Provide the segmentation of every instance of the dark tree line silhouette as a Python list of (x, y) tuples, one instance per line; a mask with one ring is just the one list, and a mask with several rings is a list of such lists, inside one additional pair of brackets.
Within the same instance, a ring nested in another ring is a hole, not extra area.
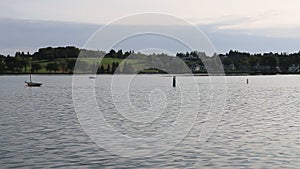
[(44, 48), (39, 49), (38, 52), (36, 52), (32, 55), (32, 59), (35, 60), (52, 60), (62, 58), (75, 58), (79, 56), (80, 50), (81, 49), (72, 46), (69, 46), (65, 47), (60, 47), (54, 48), (50, 47)]
[(118, 67), (119, 67), (119, 63), (117, 62), (113, 62), (112, 65), (108, 64), (107, 63), (106, 68), (102, 63), (99, 67), (99, 64), (93, 64), (93, 73), (94, 73), (96, 69), (97, 74), (111, 74), (115, 73)]
[[(117, 69), (119, 73), (131, 73), (135, 72), (133, 64), (129, 62), (120, 64), (122, 60), (131, 56), (130, 59), (137, 59), (140, 57), (146, 57), (146, 62), (150, 63), (154, 60), (159, 59), (162, 65), (170, 69), (178, 69), (178, 65), (174, 59), (175, 57), (169, 56), (165, 54), (150, 54), (148, 55), (137, 53), (133, 51), (111, 50), (107, 53), (103, 51), (98, 51), (81, 49), (71, 46), (59, 47), (55, 48), (49, 47), (40, 49), (36, 52), (32, 54), (28, 52), (16, 52), (15, 56), (6, 55), (8, 56), (0, 55), (0, 73), (13, 73), (32, 72), (37, 73), (42, 69), (50, 73), (56, 72), (65, 73), (73, 72), (77, 57), (86, 58), (95, 58), (100, 57), (118, 59), (108, 64), (96, 63), (91, 64), (84, 61), (78, 61), (78, 65), (87, 69), (92, 68), (94, 73), (103, 73), (110, 74), (115, 73)], [(226, 72), (246, 72), (251, 73), (255, 72), (270, 73), (291, 73), (291, 66), (299, 67), (300, 63), (300, 51), (295, 53), (274, 53), (252, 54), (244, 52), (230, 50), (228, 53), (222, 54), (216, 54), (213, 56), (209, 57), (203, 52), (199, 52), (195, 51), (182, 53), (177, 53), (175, 58), (179, 58), (182, 60), (191, 68), (202, 66), (204, 68), (199, 70), (194, 70), (194, 72), (200, 71), (205, 73), (205, 67), (202, 60), (207, 58), (212, 59), (220, 58)], [(300, 73), (300, 70), (295, 69), (293, 73)]]
[[(252, 54), (246, 52), (242, 52), (230, 50), (227, 54), (216, 54), (212, 57), (219, 57), (224, 67), (231, 65), (235, 66), (234, 67), (234, 71), (239, 72), (249, 72), (276, 73), (293, 73), (288, 71), (291, 66), (300, 65), (300, 51), (296, 53), (274, 53)], [(184, 59), (188, 64), (195, 64), (204, 65), (200, 58), (204, 58), (199, 55), (203, 55), (206, 57), (204, 53), (198, 53), (197, 57), (197, 52), (193, 52), (189, 53), (186, 53), (177, 53), (177, 57)], [(226, 70), (229, 71), (231, 70)]]

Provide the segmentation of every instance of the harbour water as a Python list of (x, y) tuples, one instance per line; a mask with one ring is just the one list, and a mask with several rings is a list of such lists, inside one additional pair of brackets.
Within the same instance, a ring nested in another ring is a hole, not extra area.
[[(99, 110), (103, 113), (103, 117), (114, 131), (127, 138), (146, 138), (159, 135), (167, 130), (173, 131), (170, 136), (178, 136), (175, 144), (170, 144), (154, 142), (152, 147), (145, 147), (145, 152), (150, 149), (158, 151), (149, 157), (139, 151), (138, 155), (134, 154), (134, 144), (127, 148), (121, 140), (114, 140), (107, 132), (97, 136), (106, 144), (97, 144), (81, 123), (80, 116), (75, 110), (72, 94), (72, 76), (57, 76), (35, 75), (33, 80), (43, 82), (43, 86), (39, 88), (26, 88), (23, 83), (27, 76), (0, 76), (0, 106), (0, 168), (299, 168), (300, 164), (300, 77), (291, 75), (265, 76), (226, 76), (226, 92), (223, 104), (218, 104), (223, 111), (213, 133), (206, 139), (200, 137), (205, 121), (205, 117), (210, 110), (211, 100), (207, 99), (211, 96), (211, 87), (209, 77), (199, 77), (181, 76), (177, 77), (178, 84), (176, 88), (172, 88), (172, 77), (167, 77), (163, 75), (142, 75), (129, 81), (130, 86), (116, 80), (112, 85), (111, 76), (107, 75), (91, 79), (86, 76), (86, 81), (94, 83), (95, 88), (94, 93)], [(191, 113), (180, 126), (188, 131), (171, 130), (179, 115), (186, 115), (181, 113)], [(186, 87), (179, 90), (180, 84)], [(135, 114), (143, 111), (145, 114)], [(249, 85), (245, 80), (249, 78)], [(127, 96), (130, 102), (125, 101)], [(193, 84), (198, 84), (196, 89)], [(127, 152), (121, 152), (125, 148)], [(88, 91), (90, 86), (86, 86)]]

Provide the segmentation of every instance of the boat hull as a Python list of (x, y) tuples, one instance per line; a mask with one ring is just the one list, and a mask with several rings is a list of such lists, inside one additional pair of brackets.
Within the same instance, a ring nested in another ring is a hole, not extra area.
[(25, 80), (25, 84), (26, 83), (28, 87), (39, 87), (43, 84), (42, 83), (30, 82), (26, 82)]

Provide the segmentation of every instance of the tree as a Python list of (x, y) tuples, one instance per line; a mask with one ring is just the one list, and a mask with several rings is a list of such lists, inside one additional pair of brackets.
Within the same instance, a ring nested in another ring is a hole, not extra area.
[(227, 57), (222, 60), (223, 65), (229, 65), (233, 63), (232, 59)]
[(123, 53), (123, 51), (121, 50), (117, 50), (119, 51), (115, 54), (118, 55), (115, 57), (120, 58), (124, 58)]
[(52, 63), (48, 63), (45, 68), (46, 68), (46, 71), (49, 71), (51, 73), (53, 69), (52, 66), (53, 66)]
[(116, 53), (115, 50), (111, 49), (110, 52), (105, 55), (106, 58), (115, 58), (116, 57)]
[(37, 73), (42, 67), (41, 65), (37, 63), (33, 63), (31, 67), (31, 72), (32, 72), (35, 73), (33, 72)]
[(5, 62), (6, 68), (7, 70), (12, 72), (16, 70), (17, 65), (16, 64), (16, 58), (14, 57), (12, 57), (8, 55), (5, 59), (4, 64)]
[(2, 73), (6, 70), (5, 69), (4, 57), (0, 55), (0, 73)]
[(118, 66), (118, 62), (113, 62), (112, 64), (112, 68), (111, 73), (115, 73), (116, 70)]
[(108, 64), (106, 69), (106, 73), (111, 73), (111, 68), (110, 64)]
[(22, 57), (20, 61), (21, 66), (24, 67), (24, 72), (27, 72), (27, 67), (29, 63), (27, 59), (28, 58)]
[(60, 65), (62, 69), (62, 70), (64, 74), (67, 68), (67, 59), (63, 59), (60, 63)]
[(76, 60), (67, 60), (67, 69), (72, 72), (73, 72), (76, 62)]
[(23, 62), (23, 58), (19, 56), (17, 57), (15, 57), (14, 61), (15, 59), (14, 63), (15, 62), (14, 64), (15, 66), (15, 70), (19, 72), (23, 69), (24, 66), (22, 60)]
[(57, 63), (49, 63), (46, 65), (46, 69), (48, 72), (49, 70), (51, 74), (53, 70), (55, 72), (59, 70), (59, 67)]
[(104, 67), (105, 66), (101, 65), (97, 72), (99, 74), (103, 74), (105, 71)]
[(248, 65), (251, 67), (255, 66), (259, 61), (259, 59), (255, 56), (250, 56), (248, 61)]
[(80, 49), (77, 48), (72, 46), (68, 46), (66, 47), (60, 47), (54, 48), (50, 47), (44, 48), (39, 49), (37, 53), (36, 51), (33, 55), (33, 60), (41, 60), (43, 59), (50, 60), (50, 61), (54, 59), (65, 58), (74, 58), (78, 57), (79, 53), (80, 53)]

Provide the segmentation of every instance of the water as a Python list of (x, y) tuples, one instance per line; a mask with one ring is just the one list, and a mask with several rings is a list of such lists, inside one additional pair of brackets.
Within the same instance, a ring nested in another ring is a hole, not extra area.
[[(25, 88), (23, 83), (27, 76), (0, 76), (1, 103), (0, 112), (0, 168), (134, 168), (290, 168), (299, 168), (300, 164), (300, 85), (298, 76), (261, 76), (239, 77), (226, 77), (227, 85), (226, 104), (218, 128), (207, 140), (198, 138), (205, 123), (205, 117), (210, 109), (210, 98), (212, 91), (208, 77), (197, 77), (194, 83), (192, 77), (176, 77), (184, 88), (171, 88), (172, 78), (154, 75), (144, 75), (132, 80), (129, 90), (123, 90), (127, 83), (115, 80), (112, 86), (110, 82), (111, 76), (103, 76), (93, 80), (86, 78), (87, 86), (83, 86), (82, 92), (88, 91), (91, 86), (89, 82), (94, 81), (96, 85), (95, 92), (96, 100), (105, 119), (116, 132), (132, 138), (147, 138), (156, 136), (167, 130), (171, 130), (180, 114), (179, 108), (186, 113), (197, 116), (183, 118), (187, 122), (180, 124), (182, 129), (193, 127), (185, 137), (176, 145), (166, 152), (166, 146), (170, 146), (173, 140), (168, 144), (164, 142), (153, 149), (161, 154), (148, 157), (134, 155), (136, 149), (135, 145), (126, 151), (129, 157), (124, 157), (113, 152), (127, 147), (122, 140), (111, 140), (109, 133), (103, 133), (99, 139), (106, 142), (103, 147), (98, 146), (88, 135), (80, 124), (75, 111), (72, 98), (72, 76), (35, 76), (34, 80), (45, 83), (41, 88)], [(170, 135), (179, 140), (185, 131), (176, 130)], [(193, 84), (199, 84), (198, 90), (201, 98), (199, 103)], [(148, 146), (138, 153), (148, 152)], [(177, 104), (181, 99), (185, 100), (184, 104)], [(124, 98), (129, 94), (129, 102)], [(113, 89), (112, 97), (109, 89)], [(248, 77), (249, 85), (245, 84)], [(139, 115), (135, 112), (145, 112)], [(153, 145), (157, 144), (154, 139)], [(107, 142), (111, 143), (111, 148)]]

